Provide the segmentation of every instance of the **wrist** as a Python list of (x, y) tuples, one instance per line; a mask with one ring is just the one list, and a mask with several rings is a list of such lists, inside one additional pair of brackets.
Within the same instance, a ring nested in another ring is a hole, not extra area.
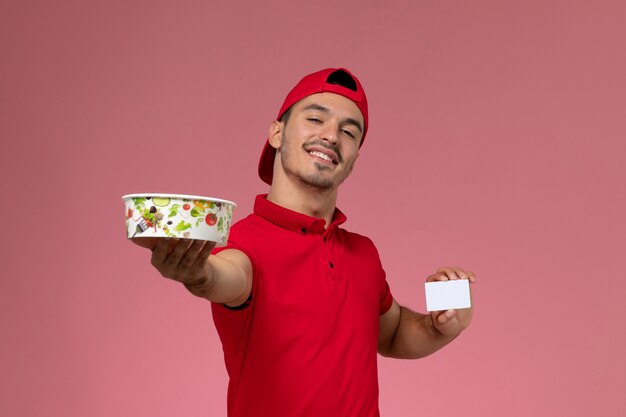
[(193, 294), (200, 297), (204, 297), (208, 290), (209, 284), (209, 280), (207, 276), (202, 276), (192, 281), (183, 283), (187, 290)]
[(201, 294), (206, 292), (208, 287), (210, 287), (211, 280), (212, 276), (210, 267), (207, 262), (202, 269), (200, 273), (196, 272), (194, 277), (189, 281), (183, 283), (187, 289), (195, 295), (201, 296)]

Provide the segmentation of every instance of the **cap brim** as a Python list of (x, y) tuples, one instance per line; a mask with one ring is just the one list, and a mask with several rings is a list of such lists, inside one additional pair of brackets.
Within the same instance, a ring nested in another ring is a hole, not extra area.
[(274, 163), (276, 152), (275, 154), (276, 149), (269, 144), (269, 140), (266, 140), (259, 162), (258, 171), (259, 176), (263, 181), (269, 185), (272, 185)]

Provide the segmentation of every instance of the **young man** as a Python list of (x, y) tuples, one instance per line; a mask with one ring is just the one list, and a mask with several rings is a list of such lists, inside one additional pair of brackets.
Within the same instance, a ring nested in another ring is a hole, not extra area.
[[(164, 276), (182, 282), (192, 294), (211, 300), (214, 321), (223, 345), (225, 361), (230, 380), (228, 391), (228, 413), (229, 417), (252, 416), (335, 416), (378, 416), (377, 354), (399, 358), (420, 358), (435, 352), (460, 334), (470, 323), (473, 309), (451, 310), (424, 315), (400, 306), (393, 300), (376, 248), (369, 239), (339, 227), (347, 218), (335, 207), (339, 185), (351, 174), (368, 129), (368, 113), (366, 96), (358, 79), (346, 69), (326, 69), (304, 77), (287, 96), (275, 121), (270, 125), (268, 138), (259, 162), (259, 176), (271, 186), (268, 194), (257, 196), (253, 214), (232, 226), (228, 246), (214, 250), (214, 244), (181, 240), (170, 250), (170, 242), (162, 240), (153, 248), (152, 263)], [(426, 281), (464, 279), (475, 282), (474, 274), (458, 268), (441, 268)]]

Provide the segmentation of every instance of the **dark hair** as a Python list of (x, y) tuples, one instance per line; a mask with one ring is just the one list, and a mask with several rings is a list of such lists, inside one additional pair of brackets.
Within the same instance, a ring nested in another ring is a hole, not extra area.
[[(345, 71), (341, 70), (337, 70), (330, 74), (327, 79), (326, 83), (329, 84), (339, 85), (343, 87), (347, 88), (356, 92), (357, 90), (357, 86), (356, 82), (352, 77), (352, 76)], [(286, 110), (280, 118), (279, 121), (286, 124), (290, 117), (291, 112), (293, 105)]]
[(293, 105), (286, 110), (280, 118), (279, 121), (285, 124), (286, 126), (286, 124), (289, 119)]

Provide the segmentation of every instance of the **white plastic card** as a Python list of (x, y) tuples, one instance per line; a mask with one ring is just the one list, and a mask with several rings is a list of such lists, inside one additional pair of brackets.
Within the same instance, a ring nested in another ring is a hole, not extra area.
[(469, 280), (463, 279), (461, 280), (438, 281), (432, 282), (426, 282), (425, 286), (426, 302), (428, 311), (439, 311), (443, 310), (467, 308), (471, 307), (469, 284)]

